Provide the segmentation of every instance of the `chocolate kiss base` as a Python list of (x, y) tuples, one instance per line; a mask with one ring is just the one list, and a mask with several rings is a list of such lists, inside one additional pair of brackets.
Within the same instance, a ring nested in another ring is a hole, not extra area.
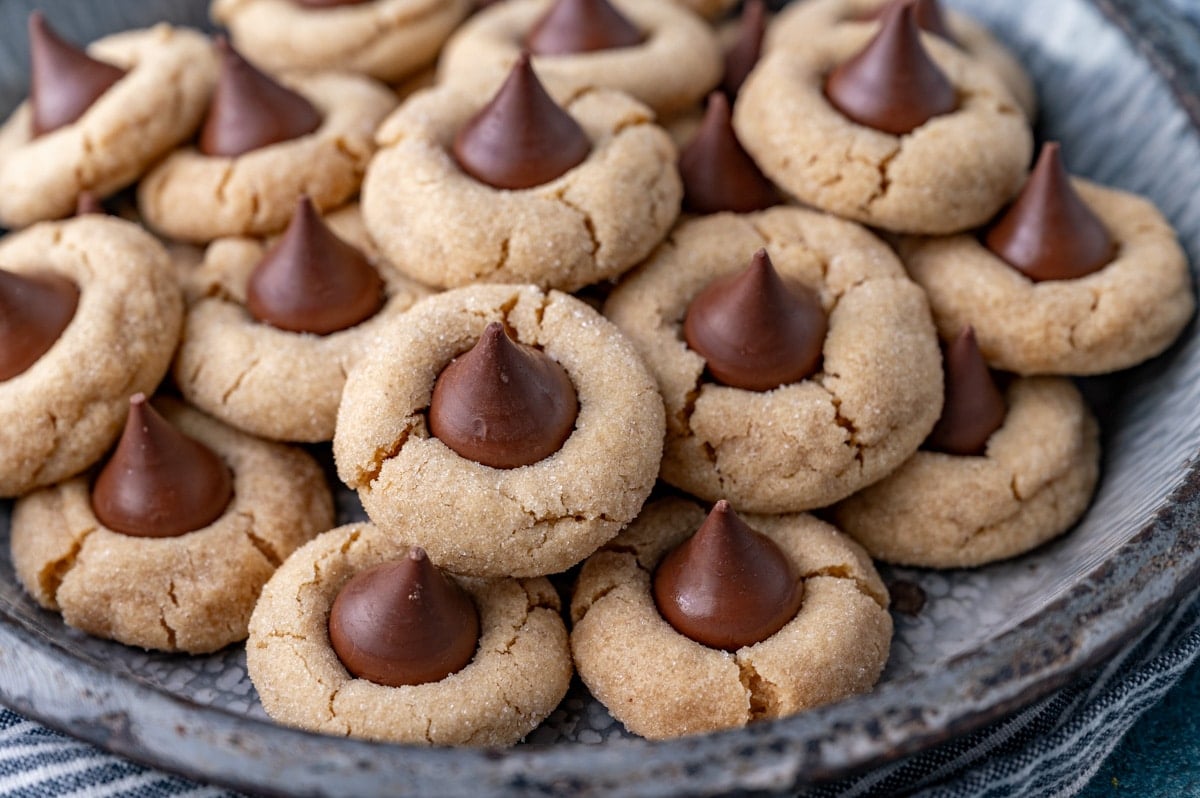
[(989, 437), (1003, 425), (1007, 412), (1006, 402), (978, 348), (973, 328), (969, 326), (963, 329), (959, 335), (945, 350), (945, 395), (942, 414), (923, 446), (925, 449), (962, 456), (983, 455)]
[(78, 287), (68, 279), (54, 274), (24, 275), (0, 269), (0, 381), (8, 380), (25, 372), (45, 354), (60, 337), (75, 315), (80, 294)]
[(607, 0), (559, 0), (531, 27), (524, 44), (533, 55), (565, 55), (634, 46), (644, 40), (641, 31)]

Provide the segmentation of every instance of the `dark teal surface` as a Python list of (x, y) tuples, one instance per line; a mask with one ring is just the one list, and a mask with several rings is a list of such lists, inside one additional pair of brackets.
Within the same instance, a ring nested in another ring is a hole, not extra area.
[(1200, 796), (1200, 662), (1191, 668), (1176, 687), (1168, 693), (1160, 704), (1150, 709), (1132, 729), (1080, 795), (1084, 798), (1112, 798), (1116, 796)]

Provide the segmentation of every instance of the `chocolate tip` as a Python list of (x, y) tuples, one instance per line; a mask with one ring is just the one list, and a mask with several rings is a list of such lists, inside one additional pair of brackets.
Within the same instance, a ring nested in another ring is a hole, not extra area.
[(129, 401), (131, 408), (139, 408), (146, 404), (147, 400), (146, 394), (143, 392), (138, 392), (130, 397)]
[(716, 502), (713, 507), (711, 512), (714, 513), (726, 514), (732, 511), (730, 503), (726, 499), (721, 499)]
[(426, 551), (421, 547), (415, 546), (410, 548), (407, 557), (414, 562), (420, 562), (428, 559)]
[(233, 49), (227, 35), (223, 33), (218, 33), (213, 38), (214, 47), (222, 53), (232, 53)]

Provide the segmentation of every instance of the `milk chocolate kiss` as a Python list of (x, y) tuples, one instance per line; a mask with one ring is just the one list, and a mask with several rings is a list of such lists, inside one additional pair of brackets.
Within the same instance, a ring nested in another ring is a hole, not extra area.
[(477, 180), (500, 189), (523, 189), (543, 184), (560, 176), (583, 161), (591, 150), (591, 142), (578, 123), (549, 96), (533, 71), (528, 55), (522, 55), (493, 99), (458, 131), (453, 146), (453, 154), (462, 169)]
[(1043, 145), (1038, 161), (1017, 198), (988, 231), (984, 239), (987, 248), (1035, 282), (1078, 278), (1097, 271), (1112, 260), (1116, 247), (1105, 225), (1077, 194), (1061, 161), (1060, 146), (1056, 141)]
[(718, 91), (709, 95), (705, 115), (696, 133), (681, 154), (678, 166), (684, 186), (684, 208), (695, 213), (708, 214), (724, 211), (747, 213), (766, 209), (780, 203), (779, 194), (738, 140), (731, 123), (729, 103), (725, 95)]
[(24, 275), (0, 269), (0, 381), (8, 380), (26, 371), (57, 341), (74, 316), (80, 293), (76, 285), (66, 278), (51, 274)]
[(322, 122), (321, 114), (306, 98), (283, 86), (247, 62), (221, 35), (215, 42), (221, 61), (219, 79), (200, 133), (198, 149), (208, 156), (235, 157), (262, 147), (296, 138), (316, 130)]
[(983, 454), (989, 437), (1003, 425), (1007, 410), (1005, 401), (978, 347), (973, 329), (967, 325), (952, 343), (947, 346), (944, 353), (945, 374), (944, 403), (941, 417), (924, 443), (925, 448), (950, 454), (967, 456)]
[(763, 0), (746, 0), (740, 19), (736, 40), (733, 45), (725, 54), (725, 67), (721, 87), (729, 98), (734, 98), (748, 75), (760, 59), (766, 27), (766, 7)]
[(422, 549), (413, 547), (405, 558), (372, 567), (355, 575), (342, 588), (332, 604), (328, 625), (332, 647), (346, 669), (354, 676), (382, 685), (399, 686), (436, 682), (466, 666), (475, 657), (480, 631), (477, 609), (466, 592), (431, 563)]
[(746, 525), (724, 499), (718, 502), (693, 536), (666, 555), (657, 568), (653, 578), (653, 594), (659, 612), (678, 632), (706, 646), (731, 651), (765, 640), (794, 618), (802, 603), (803, 585), (790, 561), (775, 542)]
[(950, 30), (938, 0), (892, 0), (862, 18), (869, 20), (876, 20), (882, 18), (895, 6), (911, 2), (913, 9), (913, 15), (917, 25), (921, 30), (931, 33), (951, 43), (957, 42)]
[(494, 468), (513, 468), (535, 463), (559, 450), (573, 430), (579, 406), (574, 386), (562, 366), (537, 349), (511, 340), (502, 324), (495, 322), (489, 324), (474, 347), (451, 362), (436, 379), (429, 411), (430, 432), (463, 457)]
[(880, 30), (864, 49), (830, 73), (825, 86), (826, 97), (842, 114), (859, 124), (895, 135), (907, 134), (933, 117), (954, 111), (958, 105), (957, 91), (925, 51), (913, 14), (912, 0), (907, 0), (887, 8)]
[(826, 315), (816, 294), (805, 286), (782, 279), (775, 270), (765, 249), (760, 249), (740, 272), (713, 280), (690, 304), (684, 322), (684, 333), (688, 346), (705, 358), (710, 374), (721, 383), (746, 390), (764, 391), (801, 380), (815, 373), (819, 365), (827, 328)]
[(326, 226), (307, 197), (302, 197), (285, 233), (256, 266), (248, 281), (246, 307), (254, 318), (280, 329), (324, 335), (354, 326), (374, 315), (382, 306), (385, 298), (383, 281), (362, 253), (342, 240)]
[(535, 55), (563, 55), (632, 46), (640, 43), (643, 38), (641, 31), (607, 0), (556, 0), (549, 10), (533, 25), (526, 38), (526, 48)]
[(232, 498), (232, 480), (229, 468), (209, 447), (179, 431), (151, 407), (144, 394), (138, 393), (131, 397), (127, 420), (120, 440), (92, 486), (91, 503), (96, 517), (108, 529), (133, 536), (158, 538), (178, 536), (207, 526), (221, 516)]
[(28, 26), (31, 56), (31, 77), (30, 100), (32, 111), (32, 130), (35, 137), (48, 133), (75, 121), (102, 95), (126, 73), (121, 69), (90, 57), (82, 50), (75, 47), (58, 36), (49, 25), (41, 12), (35, 11), (29, 15)]
[(75, 216), (94, 215), (106, 215), (107, 211), (99, 199), (92, 193), (88, 191), (83, 191), (78, 194), (75, 213)]

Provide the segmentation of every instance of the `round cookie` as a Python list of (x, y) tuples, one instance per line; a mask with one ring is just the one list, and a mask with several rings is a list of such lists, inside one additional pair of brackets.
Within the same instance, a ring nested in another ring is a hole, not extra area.
[(281, 723), (331, 734), (427, 745), (510, 745), (521, 739), (553, 711), (567, 691), (572, 671), (566, 631), (559, 613), (559, 597), (546, 579), (455, 579), (471, 596), (479, 612), (481, 633), (476, 656), (467, 666), (437, 682), (391, 687), (356, 678), (347, 671), (330, 644), (328, 628), (329, 611), (341, 587), (358, 571), (403, 556), (406, 550), (370, 524), (354, 524), (329, 531), (299, 550), (276, 573), (264, 589), (251, 621), (247, 652), (247, 668), (268, 714)]
[[(357, 491), (369, 517), (400, 544), (423, 546), (433, 562), (458, 574), (532, 576), (562, 571), (586, 557), (636, 516), (658, 475), (663, 433), (662, 399), (635, 350), (619, 331), (583, 302), (560, 292), (544, 293), (531, 286), (477, 286), (448, 292), (420, 301), (381, 334), (374, 350), (350, 373), (338, 417), (334, 453), (340, 478)], [(521, 343), (539, 347), (564, 368), (575, 388), (579, 407), (574, 429), (558, 451), (531, 465), (508, 469), (492, 468), (462, 457), (429, 432), (427, 414), (435, 381), (449, 361), (472, 347), (490, 322), (503, 321)]]
[[(808, 0), (785, 6), (768, 30), (764, 49), (798, 49), (821, 39), (837, 26), (856, 26), (875, 28), (877, 21), (869, 18), (886, 4), (886, 0)], [(982, 24), (936, 0), (942, 7), (942, 17), (960, 49), (991, 69), (1004, 84), (1030, 120), (1037, 116), (1037, 97), (1032, 81), (1018, 60)]]
[(990, 436), (984, 456), (961, 456), (921, 450), (891, 475), (834, 507), (836, 524), (865, 547), (873, 557), (895, 564), (939, 568), (972, 567), (1024, 553), (1064, 532), (1084, 513), (1098, 478), (1100, 453), (1097, 424), (1074, 385), (1064, 378), (1038, 377), (1015, 379), (1006, 392), (1008, 411), (1004, 425)]
[(193, 133), (202, 118), (216, 79), (217, 67), (207, 38), (194, 31), (161, 25), (146, 30), (125, 32), (101, 39), (87, 48), (90, 55), (125, 70), (127, 74), (105, 92), (75, 122), (36, 138), (32, 134), (32, 111), (29, 101), (21, 104), (0, 130), (0, 226), (22, 227), (40, 220), (67, 217), (74, 211), (79, 193), (86, 191), (103, 198), (138, 179), (144, 171)]
[(219, 239), (208, 246), (202, 264), (189, 274), (185, 287), (190, 304), (173, 370), (175, 382), (188, 401), (225, 422), (250, 433), (271, 439), (312, 442), (332, 439), (346, 374), (372, 344), (374, 339), (389, 321), (431, 292), (399, 275), (374, 251), (355, 205), (328, 215), (325, 220), (337, 235), (363, 252), (386, 282), (387, 302), (376, 314), (356, 325), (327, 335), (289, 332), (258, 321), (246, 309), (247, 280), (270, 246), (268, 241), (246, 238)]
[(942, 239), (909, 239), (900, 244), (903, 258), (912, 278), (926, 290), (941, 335), (951, 337), (965, 324), (973, 324), (981, 352), (991, 366), (1024, 375), (1043, 374), (1093, 375), (1129, 367), (1161, 353), (1175, 340), (1192, 315), (1195, 303), (1186, 258), (1170, 225), (1150, 202), (1138, 196), (1073, 178), (1070, 183), (1101, 221), (1117, 244), (1116, 256), (1099, 270), (1081, 278), (1034, 282), (984, 247), (975, 235), (966, 234)]
[(72, 281), (81, 291), (74, 317), (51, 348), (23, 373), (0, 383), (0, 496), (13, 496), (72, 477), (98, 460), (120, 432), (130, 393), (152, 392), (164, 375), (179, 338), (183, 310), (179, 287), (166, 252), (158, 241), (136, 225), (111, 217), (89, 215), (65, 221), (42, 223), (0, 240), (0, 268), (19, 274), (55, 273)]
[[(711, 28), (694, 14), (670, 0), (612, 0), (612, 4), (645, 34), (642, 42), (633, 46), (562, 55), (533, 55), (533, 63), (539, 76), (556, 96), (567, 96), (589, 88), (611, 89), (627, 93), (662, 115), (692, 107), (720, 81), (723, 66), (720, 49)], [(473, 17), (447, 42), (439, 61), (439, 80), (474, 94), (490, 95), (521, 54), (527, 34), (552, 5), (553, 0), (508, 0), (488, 7)]]
[(150, 538), (126, 535), (106, 528), (92, 511), (90, 478), (80, 477), (26, 496), (15, 504), (12, 520), (12, 557), (17, 577), (41, 606), (61, 612), (66, 623), (88, 633), (145, 648), (171, 652), (208, 653), (245, 638), (247, 625), (262, 585), (291, 552), (333, 523), (332, 497), (318, 464), (300, 450), (254, 439), (177, 402), (156, 399), (156, 407), (176, 428), (210, 446), (233, 471), (234, 496), (224, 513), (210, 525), (176, 537)]
[(484, 105), (484, 101), (448, 87), (415, 95), (384, 123), (377, 136), (380, 149), (369, 169), (363, 186), (362, 209), (369, 231), (385, 256), (402, 272), (423, 283), (440, 287), (456, 287), (479, 282), (522, 282), (569, 291), (616, 276), (640, 261), (661, 241), (678, 216), (682, 192), (673, 145), (644, 106), (614, 91), (584, 91), (569, 98), (564, 106), (591, 139), (592, 151), (582, 163), (547, 183), (523, 190), (496, 189), (464, 173), (450, 151), (456, 132)]
[(138, 207), (147, 225), (171, 239), (202, 243), (229, 236), (259, 236), (279, 232), (288, 222), (299, 197), (306, 194), (320, 210), (338, 207), (357, 192), (374, 149), (373, 136), (378, 125), (396, 105), (396, 97), (383, 86), (367, 78), (351, 74), (317, 73), (280, 76), (282, 84), (304, 96), (324, 115), (320, 127), (307, 135), (254, 150), (237, 157), (206, 156), (192, 146), (175, 151), (146, 176), (138, 188)]
[(956, 91), (959, 109), (930, 119), (902, 137), (851, 122), (825, 98), (825, 74), (860, 51), (873, 36), (870, 27), (838, 27), (803, 52), (777, 48), (767, 53), (744, 83), (734, 110), (734, 126), (740, 140), (769, 178), (806, 204), (892, 232), (947, 234), (980, 225), (992, 216), (1020, 188), (1033, 150), (1029, 124), (1004, 85), (988, 69), (949, 44), (927, 34), (920, 41)]
[[(709, 216), (683, 223), (649, 260), (617, 287), (603, 312), (631, 338), (659, 383), (667, 413), (667, 435), (661, 479), (708, 501), (726, 498), (741, 512), (793, 512), (834, 503), (891, 472), (917, 449), (939, 417), (943, 388), (940, 352), (924, 295), (908, 278), (889, 247), (856, 224), (800, 208), (776, 208), (758, 214)], [(681, 327), (690, 302), (716, 277), (738, 271), (755, 251), (765, 246), (780, 274), (815, 289), (829, 317), (821, 370), (812, 377), (765, 392), (743, 390), (713, 383), (705, 377), (705, 360), (686, 345)]]
[(214, 0), (210, 9), (213, 20), (229, 29), (237, 47), (252, 61), (268, 71), (307, 70), (334, 70), (359, 72), (389, 83), (397, 82), (435, 60), (443, 43), (471, 9), (471, 0), (368, 0), (362, 3), (322, 8), (307, 7), (293, 0)]
[(573, 594), (571, 646), (576, 667), (592, 694), (632, 732), (651, 738), (664, 738), (742, 726), (755, 721), (785, 716), (871, 689), (888, 659), (892, 630), (887, 591), (863, 549), (831, 526), (808, 515), (744, 516), (747, 524), (779, 545), (796, 567), (804, 585), (803, 603), (797, 615), (776, 633), (759, 643), (730, 652), (707, 647), (679, 633), (659, 614), (652, 592), (652, 574), (665, 553), (691, 535), (706, 517), (701, 507), (678, 498), (651, 503), (628, 529), (586, 561)]

